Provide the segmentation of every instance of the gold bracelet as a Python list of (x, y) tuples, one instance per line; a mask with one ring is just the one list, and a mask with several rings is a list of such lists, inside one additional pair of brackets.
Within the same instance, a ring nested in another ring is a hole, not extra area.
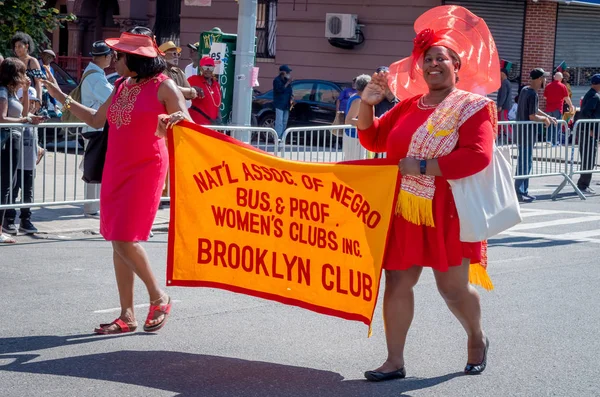
[(64, 102), (63, 107), (66, 109), (70, 109), (71, 105), (71, 103), (73, 100), (73, 98), (69, 95), (67, 95)]

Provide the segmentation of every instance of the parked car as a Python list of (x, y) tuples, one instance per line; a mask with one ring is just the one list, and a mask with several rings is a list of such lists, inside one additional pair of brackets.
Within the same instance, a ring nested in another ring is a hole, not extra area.
[[(321, 80), (296, 80), (291, 83), (294, 97), (294, 105), (291, 109), (287, 127), (296, 127), (300, 126), (304, 127), (328, 125), (332, 124), (336, 115), (336, 102), (341, 92), (346, 88), (351, 86), (351, 83), (344, 83)], [(253, 114), (256, 118), (258, 126), (273, 128), (275, 124), (275, 112), (273, 104), (273, 91), (271, 90), (254, 97), (253, 104)], [(320, 133), (322, 141), (324, 134)]]

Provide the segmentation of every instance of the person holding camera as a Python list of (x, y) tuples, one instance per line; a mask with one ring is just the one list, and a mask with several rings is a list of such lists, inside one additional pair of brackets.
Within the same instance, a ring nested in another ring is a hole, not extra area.
[[(38, 124), (43, 121), (44, 117), (29, 114), (29, 96), (28, 89), (31, 83), (26, 74), (26, 65), (17, 58), (6, 58), (0, 66), (0, 123), (19, 123)], [(14, 198), (12, 191), (16, 181), (16, 172), (21, 156), (21, 150), (22, 128), (0, 128), (0, 204), (9, 204)], [(2, 221), (2, 232), (11, 235), (16, 235), (18, 231), (13, 218), (5, 217), (6, 210), (0, 210), (0, 221)], [(15, 239), (0, 232), (0, 243), (14, 243)], [(18, 100), (17, 93), (19, 88), (23, 88), (23, 104)]]

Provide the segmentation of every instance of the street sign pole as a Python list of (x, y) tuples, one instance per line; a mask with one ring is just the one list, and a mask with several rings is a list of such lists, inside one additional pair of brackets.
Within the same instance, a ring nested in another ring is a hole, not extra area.
[[(244, 126), (251, 126), (252, 99), (252, 70), (254, 66), (255, 56), (255, 41), (257, 17), (257, 0), (239, 0), (239, 6), (237, 36), (235, 73), (232, 121), (233, 125)], [(235, 138), (249, 144), (250, 140), (250, 131), (240, 132), (235, 133)]]

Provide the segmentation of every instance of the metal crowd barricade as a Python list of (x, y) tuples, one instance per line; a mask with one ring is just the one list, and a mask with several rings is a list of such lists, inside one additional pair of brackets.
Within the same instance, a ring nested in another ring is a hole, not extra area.
[[(15, 209), (26, 207), (74, 204), (81, 204), (95, 202), (100, 200), (84, 200), (84, 183), (81, 179), (81, 172), (79, 168), (83, 153), (81, 130), (86, 124), (80, 123), (43, 123), (37, 126), (12, 123), (0, 124), (4, 139), (0, 152), (1, 171), (0, 176), (0, 184), (3, 194), (8, 191), (8, 200), (0, 202), (0, 210)], [(32, 193), (33, 199), (29, 202), (25, 202), (23, 188), (25, 184), (26, 168), (29, 168), (23, 155), (31, 155), (33, 149), (37, 154), (41, 149), (45, 152), (39, 164), (33, 164), (33, 178)]]
[(271, 128), (261, 127), (229, 126), (220, 126), (210, 125), (206, 127), (233, 137), (241, 137), (242, 135), (246, 135), (252, 146), (269, 153), (276, 155), (279, 153), (279, 147), (278, 136), (275, 130)]
[(310, 162), (337, 162), (347, 160), (363, 159), (367, 156), (366, 151), (360, 144), (356, 138), (349, 138), (345, 131), (349, 130), (350, 135), (356, 135), (356, 127), (349, 125), (329, 125), (325, 126), (305, 127), (295, 127), (286, 129), (280, 141), (280, 157), (291, 160)]
[(528, 185), (528, 179), (558, 176), (563, 177), (563, 182), (551, 195), (553, 201), (567, 182), (572, 186), (581, 199), (585, 200), (585, 196), (579, 190), (569, 174), (568, 166), (570, 153), (572, 152), (572, 135), (565, 120), (559, 120), (557, 125), (546, 128), (543, 123), (530, 121), (505, 121), (499, 122), (499, 129), (496, 144), (500, 147), (508, 148), (510, 152), (510, 160), (513, 168), (516, 185)]
[[(589, 187), (592, 176), (594, 174), (600, 173), (600, 170), (595, 168), (599, 165), (597, 156), (600, 131), (600, 120), (592, 119), (579, 119), (574, 125), (570, 137), (571, 142), (568, 160), (569, 169), (568, 172), (571, 179), (575, 175), (579, 175), (578, 185), (573, 185), (576, 192), (581, 196), (583, 196), (580, 190), (577, 186)], [(563, 181), (557, 190), (560, 191), (567, 185)]]

